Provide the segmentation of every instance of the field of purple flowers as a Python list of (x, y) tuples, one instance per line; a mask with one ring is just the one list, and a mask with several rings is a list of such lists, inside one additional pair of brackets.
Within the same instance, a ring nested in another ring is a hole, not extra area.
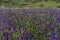
[(60, 40), (60, 10), (58, 9), (53, 9), (49, 8), (41, 9), (42, 8), (39, 9), (35, 8), (37, 9), (31, 8), (27, 9), (29, 8), (12, 9), (9, 9), (11, 8), (7, 9), (0, 9), (0, 40)]

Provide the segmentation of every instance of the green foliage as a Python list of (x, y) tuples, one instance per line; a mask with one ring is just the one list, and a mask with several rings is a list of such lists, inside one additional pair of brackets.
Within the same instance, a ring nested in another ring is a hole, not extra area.
[(25, 7), (30, 8), (60, 8), (59, 4), (60, 6), (60, 1), (58, 0), (0, 0), (0, 6), (2, 9), (1, 5), (2, 6), (5, 8), (12, 8), (10, 7), (15, 8), (21, 8)]

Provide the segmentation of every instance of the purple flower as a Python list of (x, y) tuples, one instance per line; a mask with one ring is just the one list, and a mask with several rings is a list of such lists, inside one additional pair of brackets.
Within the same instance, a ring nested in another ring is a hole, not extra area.
[(13, 31), (16, 32), (17, 31), (16, 28), (13, 28)]
[(59, 21), (60, 19), (60, 17), (56, 17), (56, 21)]
[(55, 34), (51, 35), (50, 36), (50, 40), (55, 40)]
[(45, 28), (49, 28), (51, 25), (50, 24), (46, 24), (45, 27)]
[(8, 40), (8, 33), (6, 33), (8, 32), (4, 33), (4, 40)]
[(38, 35), (39, 39), (41, 36), (41, 34), (39, 32)]

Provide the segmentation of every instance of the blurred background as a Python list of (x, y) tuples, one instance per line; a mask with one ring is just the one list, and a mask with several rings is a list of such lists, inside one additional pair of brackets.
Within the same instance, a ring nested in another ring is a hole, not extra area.
[(0, 0), (0, 8), (27, 8), (25, 7), (30, 8), (60, 8), (60, 0)]

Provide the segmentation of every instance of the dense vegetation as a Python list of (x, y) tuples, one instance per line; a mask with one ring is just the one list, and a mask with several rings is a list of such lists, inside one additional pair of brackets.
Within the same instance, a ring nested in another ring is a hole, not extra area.
[(0, 0), (0, 40), (60, 40), (60, 8), (59, 10), (60, 6), (60, 0)]
[(21, 8), (19, 9), (0, 9), (0, 40), (60, 40), (60, 10), (47, 8), (45, 9), (36, 9), (30, 8), (32, 9), (25, 8)]
[(18, 8), (16, 7), (20, 8), (24, 8), (22, 7), (26, 8), (24, 7), (31, 8), (60, 8), (60, 0), (0, 0), (0, 7), (3, 8)]

